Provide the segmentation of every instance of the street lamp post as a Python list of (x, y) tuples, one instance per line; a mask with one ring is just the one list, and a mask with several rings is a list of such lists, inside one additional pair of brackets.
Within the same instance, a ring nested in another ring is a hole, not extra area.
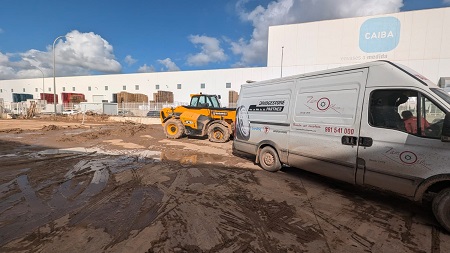
[(54, 92), (53, 96), (54, 94), (54, 115), (56, 118), (56, 86), (55, 69), (55, 44), (58, 39), (65, 37), (64, 35), (60, 36), (59, 36), (54, 40), (52, 49), (53, 51), (53, 79), (54, 83), (53, 88)]
[(44, 96), (45, 91), (44, 82), (45, 78), (44, 80), (44, 73), (39, 67), (35, 66), (34, 67), (39, 70), (42, 74), (42, 80), (43, 84), (42, 82), (43, 88), (42, 87), (43, 95), (44, 100), (45, 98), (44, 99), (45, 94)]
[(281, 55), (281, 77), (283, 77), (283, 62), (284, 50), (284, 46), (282, 46)]

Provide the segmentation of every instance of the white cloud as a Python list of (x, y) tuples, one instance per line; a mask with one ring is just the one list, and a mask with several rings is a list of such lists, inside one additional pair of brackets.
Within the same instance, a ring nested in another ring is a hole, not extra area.
[(443, 3), (446, 4), (450, 4), (450, 0), (443, 0)]
[(142, 73), (148, 73), (155, 72), (155, 70), (154, 66), (150, 65), (151, 66), (147, 66), (145, 63), (143, 66), (139, 67), (139, 70), (138, 68), (137, 72)]
[(137, 60), (132, 58), (132, 57), (131, 55), (127, 55), (124, 60), (129, 66), (130, 66), (137, 62)]
[(115, 60), (115, 57), (113, 51), (113, 47), (105, 40), (100, 36), (92, 32), (86, 33), (81, 33), (75, 30), (66, 35), (66, 41), (59, 40), (56, 47), (55, 46), (56, 57), (67, 63), (67, 65), (84, 68), (88, 70), (111, 73), (117, 73), (121, 71), (121, 66), (119, 62)]
[(4, 32), (4, 31), (1, 27), (0, 30), (0, 34)]
[[(112, 46), (99, 35), (92, 33), (82, 33), (75, 30), (68, 33), (65, 38), (58, 40), (55, 44), (56, 74), (58, 76), (88, 75), (94, 71), (108, 73), (119, 73), (122, 68), (119, 62), (115, 60)], [(47, 45), (47, 51), (41, 51), (33, 49), (23, 53), (5, 54), (0, 53), (0, 79), (33, 78), (42, 76), (41, 72), (36, 68), (40, 68), (44, 72), (45, 76), (53, 76), (53, 56), (52, 45)], [(11, 56), (5, 58), (6, 55)]]
[(178, 71), (181, 69), (169, 58), (167, 58), (163, 60), (159, 60), (157, 61), (165, 67), (166, 68), (161, 70), (163, 71)]
[(217, 39), (212, 37), (195, 35), (190, 35), (189, 38), (190, 42), (196, 45), (201, 44), (201, 52), (194, 55), (189, 55), (187, 60), (187, 64), (191, 66), (202, 66), (208, 64), (212, 62), (217, 62), (226, 61), (228, 58), (224, 51), (220, 46), (220, 41)]
[(279, 0), (270, 2), (266, 7), (258, 6), (252, 10), (248, 11), (245, 8), (245, 4), (250, 0), (239, 0), (236, 5), (240, 18), (244, 21), (253, 23), (253, 32), (249, 40), (241, 39), (231, 43), (231, 49), (234, 54), (241, 55), (241, 60), (234, 65), (239, 66), (264, 65), (267, 59), (268, 26), (275, 25), (297, 23), (342, 18), (371, 15), (399, 12), (403, 4), (403, 0), (323, 0), (319, 1), (315, 0)]

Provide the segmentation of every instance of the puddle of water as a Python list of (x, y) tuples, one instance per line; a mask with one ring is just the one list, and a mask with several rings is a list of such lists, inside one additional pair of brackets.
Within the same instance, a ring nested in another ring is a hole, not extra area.
[(5, 157), (15, 157), (19, 155), (15, 154), (7, 154), (5, 155), (0, 155), (0, 158)]
[(223, 156), (230, 156), (225, 149), (213, 147), (208, 143), (208, 146), (205, 146), (203, 142), (199, 142), (198, 141), (199, 145), (192, 143), (185, 143), (174, 140), (166, 139), (165, 139), (158, 142), (163, 143), (166, 145), (179, 146), (183, 146), (183, 149), (188, 150), (197, 151), (201, 153), (213, 154)]
[(120, 146), (124, 148), (133, 149), (142, 149), (146, 147), (133, 143), (129, 143), (123, 142), (124, 141), (120, 139), (116, 139), (114, 140), (109, 140), (103, 141), (109, 143), (113, 145)]
[(132, 156), (142, 158), (151, 158), (156, 160), (160, 160), (161, 151), (143, 150), (106, 150), (96, 147), (91, 148), (77, 147), (73, 148), (59, 149), (50, 149), (42, 151), (35, 153), (39, 156), (48, 155), (64, 154), (71, 153), (79, 154), (92, 153), (104, 155), (119, 156)]
[(197, 164), (197, 155), (191, 155), (193, 156), (182, 157), (180, 160), (180, 162), (182, 166), (193, 165)]

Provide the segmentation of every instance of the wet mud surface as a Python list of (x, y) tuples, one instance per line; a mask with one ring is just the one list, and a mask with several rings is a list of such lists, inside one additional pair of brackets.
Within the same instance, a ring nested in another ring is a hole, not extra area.
[(53, 124), (39, 122), (39, 129), (0, 128), (0, 252), (392, 252), (450, 252), (450, 235), (439, 227), (428, 208), (394, 196), (337, 182), (293, 168), (285, 168), (276, 174), (263, 171), (250, 160), (233, 156), (231, 152), (231, 143), (219, 144), (200, 139), (167, 140), (160, 125), (145, 125), (126, 123), (104, 123), (92, 125)]

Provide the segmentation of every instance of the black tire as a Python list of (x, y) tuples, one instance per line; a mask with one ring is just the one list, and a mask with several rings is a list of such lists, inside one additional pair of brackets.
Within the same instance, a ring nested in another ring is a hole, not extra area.
[(229, 129), (225, 126), (219, 123), (212, 123), (208, 128), (208, 135), (209, 141), (218, 143), (222, 143), (227, 142), (230, 138), (230, 133)]
[(281, 169), (282, 166), (279, 158), (277, 153), (272, 147), (268, 146), (266, 146), (260, 151), (259, 156), (259, 161), (260, 165), (264, 170), (272, 172), (275, 172)]
[(168, 139), (176, 139), (180, 138), (184, 135), (185, 131), (185, 128), (181, 121), (177, 119), (173, 118), (167, 120), (164, 125), (164, 132)]
[(433, 213), (435, 217), (442, 227), (446, 229), (449, 233), (450, 231), (450, 188), (447, 188), (440, 191), (437, 196), (433, 199), (432, 206)]

